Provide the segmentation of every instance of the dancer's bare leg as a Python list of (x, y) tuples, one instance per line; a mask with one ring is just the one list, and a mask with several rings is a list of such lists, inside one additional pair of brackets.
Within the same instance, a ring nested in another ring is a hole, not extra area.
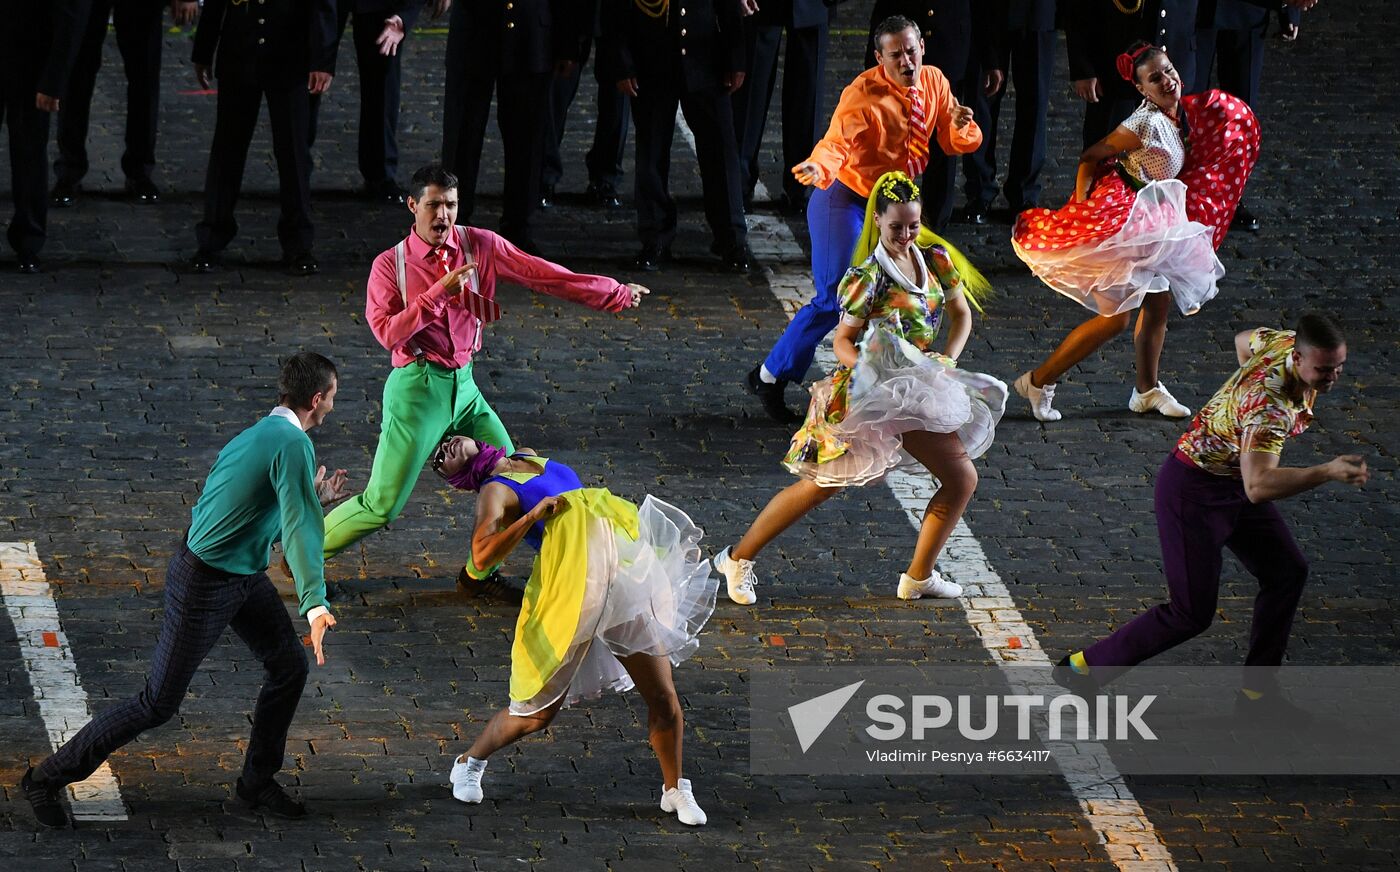
[(1155, 388), (1159, 380), (1159, 362), (1165, 339), (1168, 317), (1172, 300), (1169, 292), (1158, 292), (1147, 295), (1141, 308), (1134, 333), (1137, 390), (1143, 394)]
[(671, 664), (667, 657), (645, 654), (636, 654), (618, 659), (633, 680), (648, 708), (648, 730), (650, 743), (658, 759), (666, 788), (675, 788), (682, 775), (683, 713), (673, 684)]
[(914, 431), (902, 435), (904, 449), (930, 471), (941, 485), (927, 505), (914, 553), (906, 573), (913, 579), (925, 579), (930, 576), (936, 561), (977, 487), (978, 473), (956, 433), (938, 433)]
[[(467, 756), (480, 760), (485, 760), (494, 752), (513, 743), (526, 736), (544, 729), (551, 723), (562, 706), (563, 697), (552, 705), (534, 714), (525, 716), (512, 715), (508, 708), (502, 709), (493, 716), (483, 731), (468, 749)], [(464, 762), (464, 758), (459, 758), (458, 762)]]
[(1046, 360), (1031, 372), (1031, 384), (1037, 388), (1056, 383), (1065, 373), (1126, 328), (1131, 318), (1131, 312), (1110, 316), (1096, 316), (1082, 323), (1068, 334)]
[(781, 491), (773, 497), (755, 519), (740, 541), (729, 554), (732, 558), (742, 560), (753, 560), (765, 546), (811, 510), (838, 492), (842, 488), (824, 488), (802, 478)]

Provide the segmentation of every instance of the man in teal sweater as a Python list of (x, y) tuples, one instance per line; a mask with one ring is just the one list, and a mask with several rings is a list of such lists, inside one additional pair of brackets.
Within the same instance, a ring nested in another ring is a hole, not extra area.
[(60, 799), (64, 786), (88, 778), (111, 753), (175, 715), (195, 672), (227, 627), (231, 627), (265, 665), (266, 679), (257, 700), (244, 767), (234, 791), (247, 804), (290, 819), (305, 816), (305, 806), (288, 796), (273, 778), (282, 767), (287, 733), (309, 672), (304, 648), (278, 593), (265, 573), (272, 544), (280, 538), (295, 577), (300, 614), (307, 619), (318, 665), (324, 664), (323, 637), (336, 621), (327, 608), (322, 556), (323, 504), (339, 499), (346, 479), (343, 469), (326, 478), (324, 466), (318, 469), (307, 430), (320, 424), (333, 408), (337, 385), (333, 362), (318, 354), (302, 351), (284, 362), (279, 379), (279, 405), (267, 416), (235, 437), (219, 454), (193, 512), (191, 526), (167, 568), (163, 619), (145, 686), (138, 696), (103, 710), (63, 747), (24, 775), (20, 786), (41, 824), (50, 827), (68, 826), (69, 816)]

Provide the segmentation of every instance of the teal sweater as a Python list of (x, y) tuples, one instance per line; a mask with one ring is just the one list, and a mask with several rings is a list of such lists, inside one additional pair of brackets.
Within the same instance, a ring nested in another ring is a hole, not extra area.
[(267, 569), (272, 543), (282, 538), (286, 557), (295, 577), (300, 615), (326, 603), (323, 557), (324, 516), (313, 484), (316, 467), (312, 442), (297, 424), (273, 414), (241, 432), (222, 449), (206, 481), (204, 491), (193, 510), (188, 540), (189, 549), (209, 566), (235, 575), (250, 575)]

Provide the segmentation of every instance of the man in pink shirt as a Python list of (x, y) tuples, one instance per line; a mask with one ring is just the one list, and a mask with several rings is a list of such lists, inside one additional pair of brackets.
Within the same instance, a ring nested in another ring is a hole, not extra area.
[(481, 347), (483, 319), (492, 320), (497, 279), (600, 310), (616, 312), (638, 305), (647, 288), (601, 276), (577, 274), (547, 260), (528, 255), (492, 231), (456, 225), (458, 179), (436, 163), (418, 170), (412, 178), (407, 204), (414, 217), (414, 228), (402, 242), (377, 256), (368, 281), (366, 319), (377, 341), (391, 352), (393, 368), (384, 388), (381, 433), (366, 491), (341, 504), (326, 517), (324, 554), (327, 559), (399, 516), (426, 462), (445, 435), (462, 435), (514, 450), (503, 424), (477, 388), (472, 378), (472, 357)]

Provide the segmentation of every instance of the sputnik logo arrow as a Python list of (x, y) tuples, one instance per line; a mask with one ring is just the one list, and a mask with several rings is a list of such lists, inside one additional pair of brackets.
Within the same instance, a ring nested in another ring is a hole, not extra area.
[(864, 683), (862, 680), (790, 707), (787, 710), (803, 754), (816, 742), (834, 719)]

